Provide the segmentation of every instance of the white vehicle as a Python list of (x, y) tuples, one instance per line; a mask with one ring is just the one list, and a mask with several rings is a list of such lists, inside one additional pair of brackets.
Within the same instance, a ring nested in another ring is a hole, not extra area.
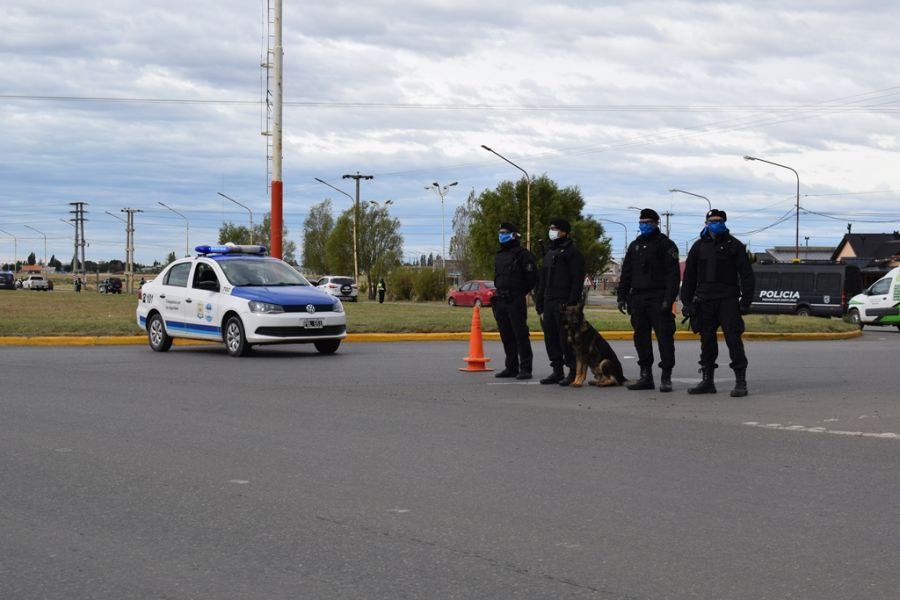
[(874, 283), (862, 293), (855, 296), (849, 301), (849, 307), (848, 318), (862, 329), (866, 324), (873, 325), (895, 325), (900, 330), (900, 266), (889, 271), (885, 276)]
[(316, 287), (333, 296), (353, 302), (356, 302), (358, 297), (358, 286), (351, 277), (327, 275), (320, 278), (315, 284)]
[(260, 246), (228, 246), (196, 246), (197, 257), (178, 260), (169, 265), (158, 277), (142, 286), (136, 313), (138, 326), (147, 330), (150, 348), (161, 353), (170, 349), (174, 338), (223, 341), (230, 356), (247, 355), (254, 344), (312, 343), (321, 354), (335, 353), (346, 334), (346, 318), (341, 302), (314, 287), (292, 267), (279, 259), (264, 256), (266, 249)]
[(22, 288), (25, 289), (48, 291), (48, 283), (42, 275), (30, 275), (23, 281)]

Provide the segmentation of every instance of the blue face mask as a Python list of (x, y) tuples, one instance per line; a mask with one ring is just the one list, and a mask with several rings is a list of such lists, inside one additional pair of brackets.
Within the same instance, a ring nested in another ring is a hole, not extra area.
[(500, 244), (504, 244), (509, 242), (514, 239), (514, 234), (510, 232), (504, 233), (498, 233), (498, 239)]
[(718, 236), (728, 232), (728, 230), (724, 222), (720, 221), (714, 221), (707, 224), (707, 229), (709, 233), (715, 236)]
[(651, 223), (639, 223), (639, 230), (642, 235), (649, 235), (655, 232), (658, 228), (657, 226)]

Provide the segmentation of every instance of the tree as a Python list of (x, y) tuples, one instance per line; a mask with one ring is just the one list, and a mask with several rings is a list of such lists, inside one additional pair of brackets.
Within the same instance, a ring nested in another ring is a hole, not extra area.
[(34, 252), (31, 252), (28, 256), (26, 263), (28, 265), (32, 265), (32, 266), (36, 264), (36, 257)]
[[(369, 299), (374, 298), (375, 282), (401, 261), (402, 255), (403, 237), (399, 234), (400, 220), (390, 217), (386, 207), (370, 206), (360, 206), (357, 233), (357, 253), (359, 270), (366, 276)], [(354, 269), (352, 207), (342, 213), (337, 219), (334, 227), (325, 245), (326, 253), (326, 261), (333, 274), (352, 273)]]
[[(249, 227), (243, 226), (237, 226), (230, 222), (222, 224), (219, 230), (218, 244), (223, 244), (230, 242), (239, 245), (247, 245), (251, 244)], [(271, 248), (271, 213), (266, 213), (262, 223), (254, 226), (253, 231), (253, 244)], [(288, 240), (288, 227), (282, 226), (282, 257), (285, 262), (295, 264), (296, 243)]]
[(477, 198), (473, 189), (464, 204), (456, 208), (452, 221), (453, 232), (449, 246), (449, 257), (456, 262), (461, 278), (465, 280), (473, 278), (474, 258), (470, 232), (474, 213), (477, 207)]
[(177, 258), (175, 253), (173, 250), (167, 257), (166, 261), (166, 265), (170, 264), (176, 260), (177, 260)]
[(319, 274), (328, 274), (329, 270), (326, 253), (326, 244), (328, 239), (335, 227), (335, 221), (332, 215), (332, 203), (330, 199), (326, 199), (321, 203), (313, 206), (303, 224), (303, 242), (301, 258), (301, 263), (307, 272)]
[(55, 269), (61, 270), (63, 266), (60, 260), (55, 257), (53, 254), (48, 262), (48, 266)]
[[(590, 274), (602, 272), (609, 261), (611, 253), (608, 239), (604, 239), (604, 227), (591, 217), (583, 215), (584, 201), (577, 187), (560, 188), (553, 180), (544, 175), (532, 181), (531, 190), (531, 225), (532, 251), (540, 260), (543, 254), (539, 240), (546, 240), (546, 233), (551, 219), (564, 218), (572, 224), (571, 236), (584, 256), (586, 272)], [(500, 223), (505, 221), (516, 223), (522, 232), (524, 245), (527, 184), (524, 178), (514, 183), (509, 181), (501, 182), (495, 190), (485, 190), (478, 198), (470, 225), (470, 241), (473, 258), (473, 274), (480, 277), (490, 277), (493, 272), (493, 258), (497, 250), (497, 230)]]

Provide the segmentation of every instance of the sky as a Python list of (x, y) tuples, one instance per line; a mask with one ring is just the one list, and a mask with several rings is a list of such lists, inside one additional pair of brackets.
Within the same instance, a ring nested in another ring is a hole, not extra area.
[[(900, 230), (900, 128), (900, 69), (900, 12), (893, 1), (780, 0), (749, 3), (701, 1), (368, 0), (361, 2), (284, 0), (284, 219), (289, 239), (301, 245), (302, 224), (312, 206), (330, 198), (338, 211), (350, 207), (350, 199), (315, 180), (322, 179), (353, 196), (354, 182), (341, 176), (358, 172), (375, 178), (361, 182), (361, 202), (390, 200), (389, 213), (400, 220), (406, 259), (441, 251), (452, 235), (452, 213), (467, 197), (524, 175), (481, 146), (489, 146), (535, 177), (546, 175), (563, 187), (578, 186), (586, 202), (584, 213), (602, 221), (617, 258), (637, 233), (638, 207), (671, 214), (662, 223), (683, 252), (700, 231), (708, 201), (673, 189), (699, 194), (727, 213), (730, 230), (754, 251), (796, 244), (797, 175), (800, 181), (799, 244), (836, 247), (843, 234)], [(0, 263), (33, 253), (70, 262), (73, 252), (72, 202), (86, 202), (86, 258), (95, 261), (125, 258), (125, 208), (135, 208), (135, 259), (148, 264), (216, 240), (221, 222), (249, 223), (248, 211), (218, 195), (222, 192), (250, 209), (257, 224), (270, 209), (263, 68), (267, 53), (266, 0), (82, 0), (0, 4)], [(453, 183), (443, 203), (429, 185)], [(747, 154), (785, 166), (742, 160)]]

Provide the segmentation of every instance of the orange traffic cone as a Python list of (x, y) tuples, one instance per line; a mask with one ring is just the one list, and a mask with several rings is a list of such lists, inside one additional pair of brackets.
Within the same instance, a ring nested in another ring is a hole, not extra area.
[(479, 306), (474, 306), (471, 327), (469, 352), (469, 356), (463, 359), (469, 366), (458, 369), (461, 371), (475, 372), (484, 371), (493, 371), (484, 364), (492, 359), (484, 357), (482, 333)]

